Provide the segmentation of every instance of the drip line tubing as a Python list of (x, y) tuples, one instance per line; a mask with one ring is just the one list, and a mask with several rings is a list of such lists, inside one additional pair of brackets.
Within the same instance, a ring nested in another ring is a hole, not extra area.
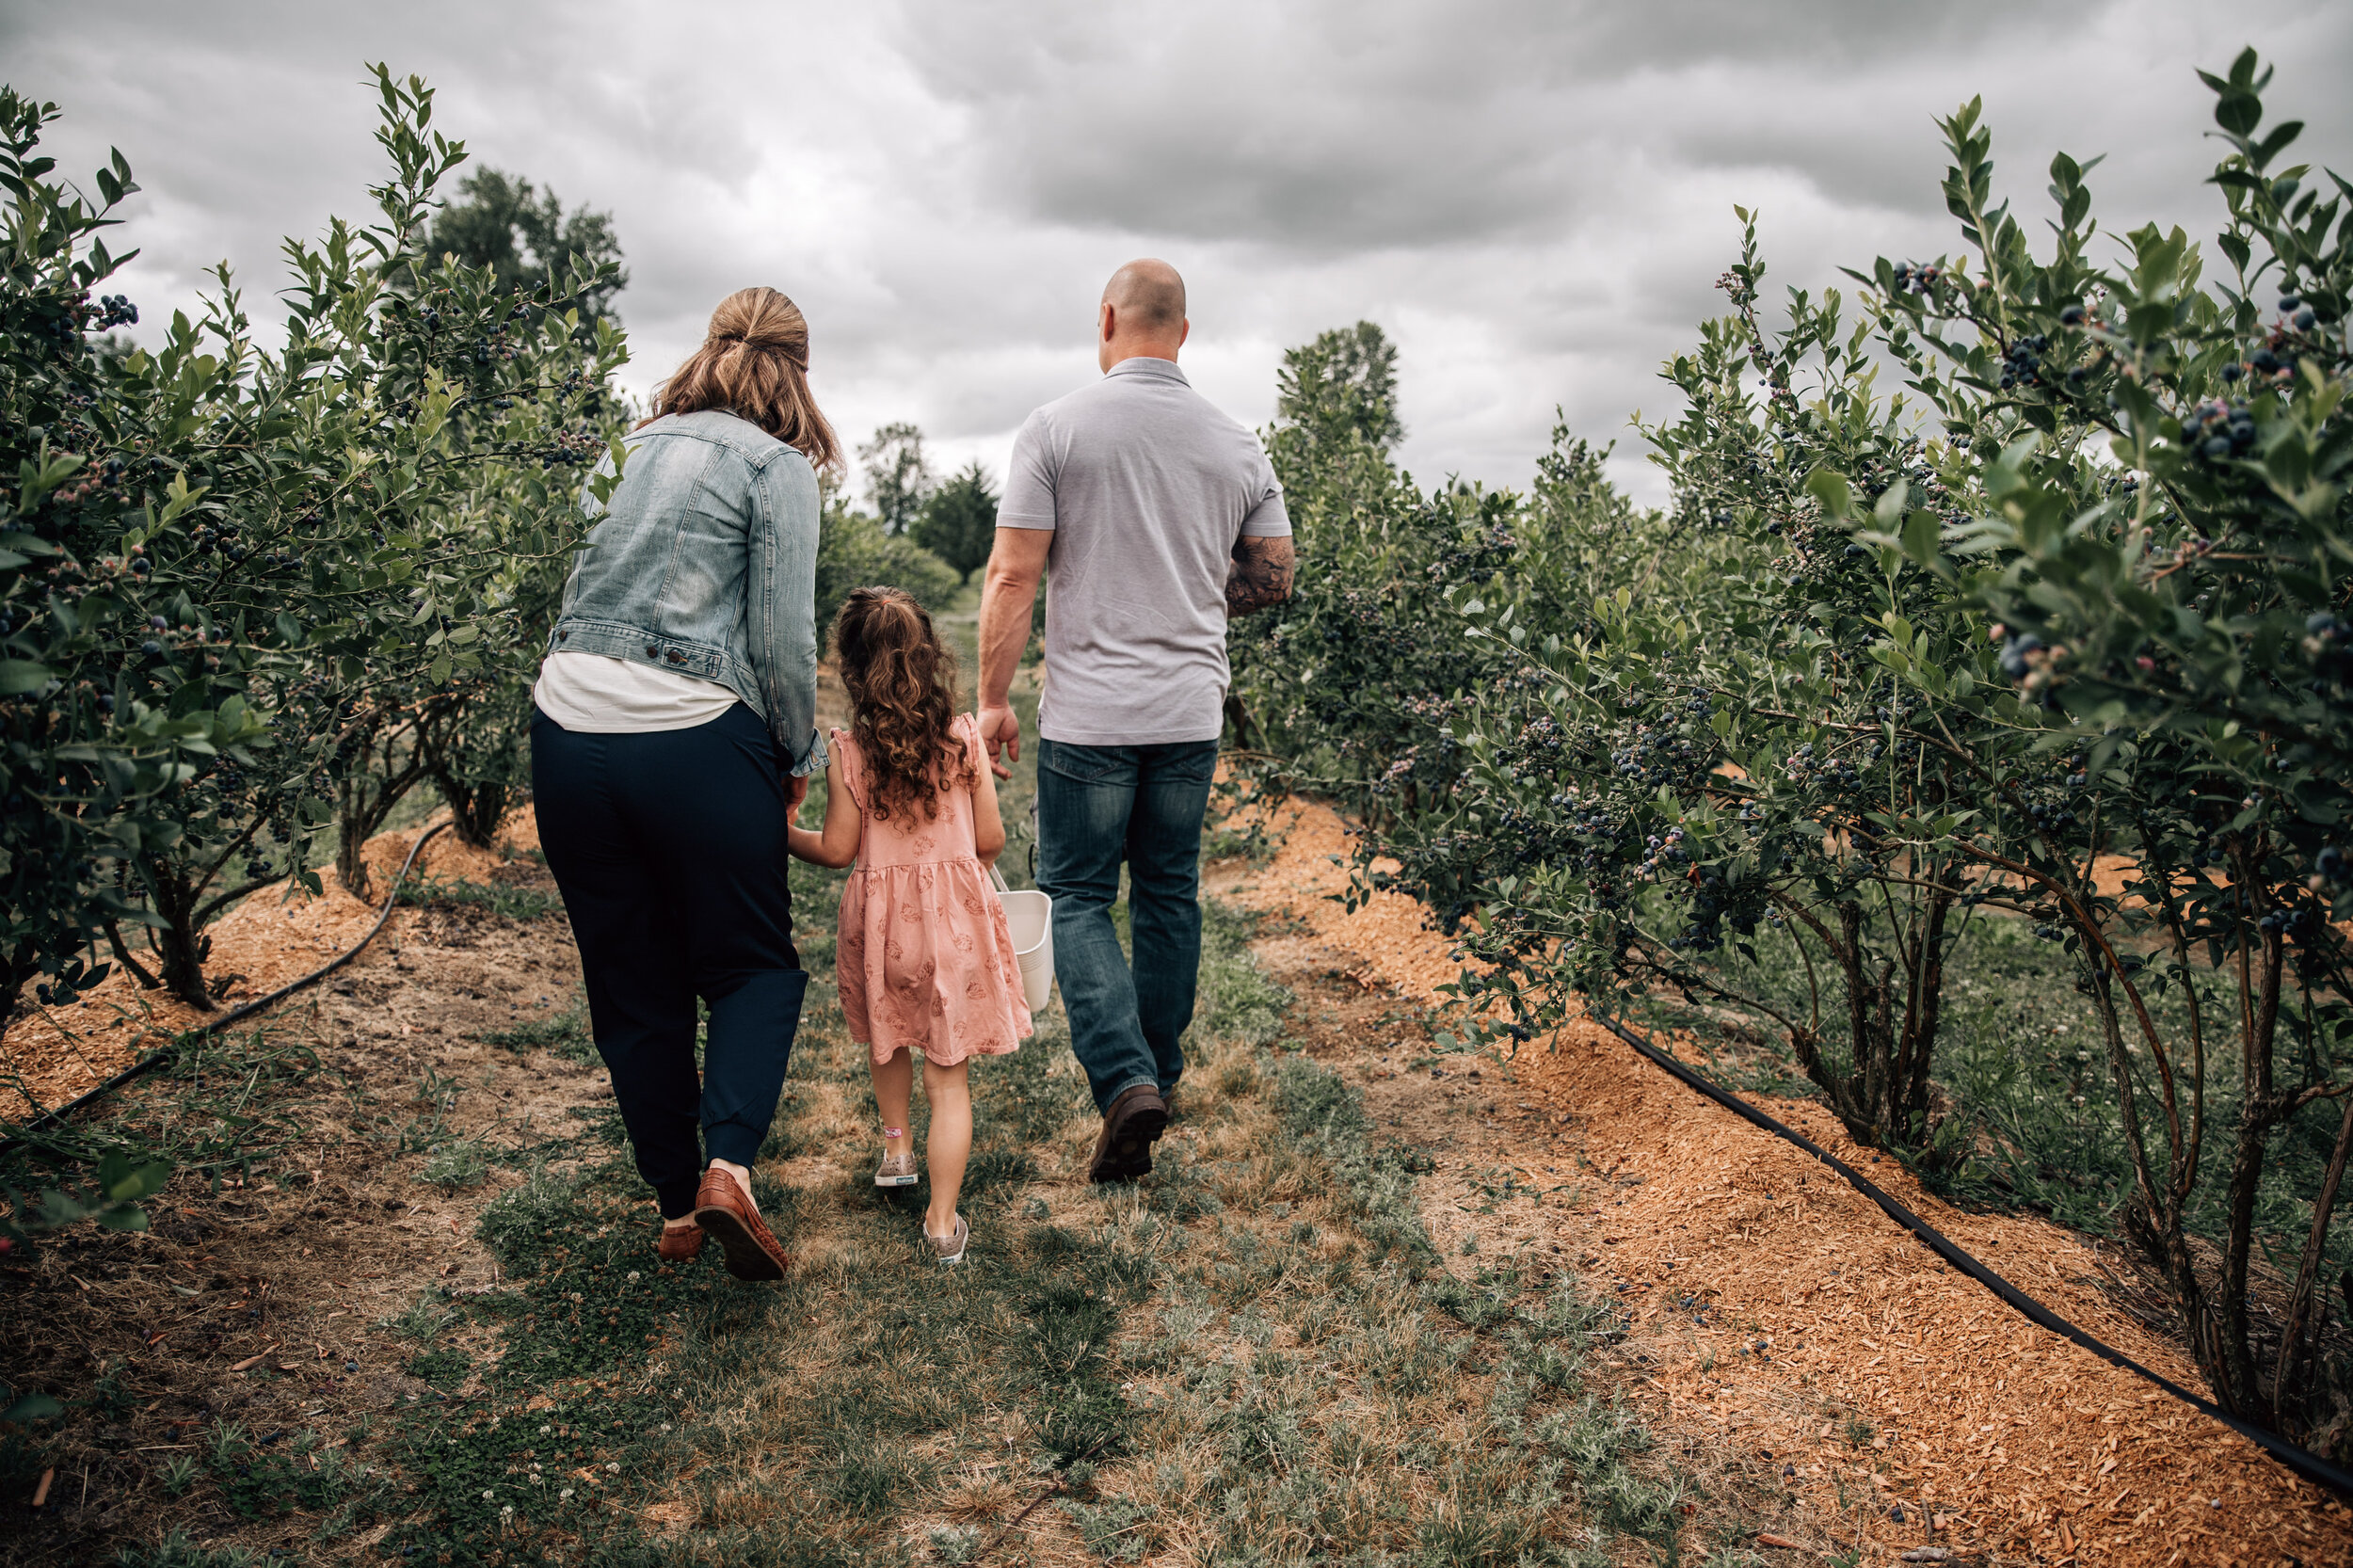
[(1698, 1093), (1822, 1161), (1944, 1260), (2039, 1326), (2087, 1350), (2230, 1428), (2302, 1479), (2353, 1500), (2353, 1473), (2226, 1410), (2207, 1399), (2149, 1368), (2061, 1317), (2003, 1278), (1863, 1175), (1802, 1135), (1718, 1084), (1609, 1017), (1597, 1013), (1590, 1015), (1645, 1059)]
[(411, 847), (391, 887), (376, 920), (355, 945), (321, 968), (218, 1017), (198, 1025), (68, 1102), (40, 1114), (0, 1143), (0, 1157), (15, 1151), (43, 1128), (55, 1126), (170, 1060), (189, 1035), (203, 1036), (228, 1029), (336, 972), (362, 952), (390, 920), (401, 888), (426, 842), (451, 824), (444, 823), (427, 828)]

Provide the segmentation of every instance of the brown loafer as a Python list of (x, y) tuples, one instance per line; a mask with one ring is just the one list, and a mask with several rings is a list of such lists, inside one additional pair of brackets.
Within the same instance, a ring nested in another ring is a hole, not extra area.
[(657, 1246), (658, 1256), (664, 1262), (686, 1262), (692, 1260), (698, 1255), (706, 1236), (698, 1224), (674, 1229), (665, 1224), (659, 1233)]
[(719, 1244), (727, 1271), (736, 1278), (756, 1281), (781, 1280), (791, 1260), (758, 1214), (743, 1187), (728, 1172), (709, 1168), (697, 1192), (697, 1207), (693, 1216), (697, 1225)]
[(1134, 1179), (1152, 1171), (1151, 1144), (1162, 1135), (1168, 1121), (1168, 1108), (1154, 1086), (1138, 1084), (1121, 1093), (1105, 1112), (1102, 1129), (1090, 1164), (1089, 1180), (1097, 1184)]

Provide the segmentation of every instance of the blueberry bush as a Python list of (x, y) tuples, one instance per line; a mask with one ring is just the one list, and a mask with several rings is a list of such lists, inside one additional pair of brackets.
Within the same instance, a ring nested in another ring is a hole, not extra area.
[(579, 472), (613, 447), (619, 407), (606, 383), (625, 354), (617, 328), (596, 312), (614, 278), (611, 264), (581, 265), (530, 292), (426, 249), (438, 190), (467, 154), (433, 126), (431, 89), (376, 68), (380, 145), (390, 164), (367, 226), (334, 221), (317, 242), (289, 241), (283, 344), (264, 348), (225, 268), (200, 320), (178, 313), (151, 346), (126, 349), (91, 334), (137, 320), (130, 301), (99, 292), (123, 260), (104, 243), (117, 205), (137, 187), (119, 152), (88, 194), (59, 180), (38, 143), (57, 109), (0, 88), (0, 182), (7, 189), (8, 264), (0, 285), (0, 461), (16, 475), (0, 510), (0, 1005), (67, 1001), (119, 963), (196, 1006), (211, 1005), (204, 927), (237, 900), (291, 879), (317, 888), (309, 847), (341, 813), (344, 879), (365, 888), (356, 848), (425, 756), (459, 778), (456, 744), (417, 745), (418, 727), (512, 723), (511, 680), (538, 652), (531, 613), (577, 536)]
[[(1536, 1038), (1578, 1006), (1636, 1013), (1791, 1062), (1854, 1135), (1961, 1188), (2016, 1154), (2007, 1122), (1954, 1090), (1953, 974), (2024, 941), (2098, 1035), (2068, 1099), (2117, 1169), (2104, 1213), (2165, 1281), (2217, 1400), (2324, 1447), (2352, 1448), (2330, 1293), (2353, 1297), (2353, 1252), (2331, 1229), (2353, 1132), (2346, 817), (2353, 808), (2353, 536), (2347, 535), (2353, 188), (2283, 157), (2301, 127), (2265, 124), (2266, 74), (2251, 53), (2213, 75), (2222, 232), (2206, 247), (2174, 228), (2104, 229), (2092, 215), (2094, 161), (2051, 160), (2047, 231), (2001, 200), (1978, 104), (1940, 121), (1951, 160), (1942, 189), (1962, 246), (1932, 259), (1888, 259), (1768, 306), (1754, 216), (1721, 286), (1730, 308), (1664, 368), (1680, 410), (1641, 428), (1673, 497), (1657, 512), (1631, 507), (1604, 479), (1598, 454), (1560, 431), (1528, 495), (1417, 487), (1395, 470), (1394, 356), (1369, 327), (1331, 333), (1288, 357), (1271, 444), (1308, 563), (1293, 603), (1235, 629), (1234, 740), (1264, 781), (1328, 792), (1360, 816), (1359, 886), (1412, 892), (1461, 940), (1465, 1018), (1487, 1037)], [(2284, 1308), (2253, 1311), (2260, 1274)]]

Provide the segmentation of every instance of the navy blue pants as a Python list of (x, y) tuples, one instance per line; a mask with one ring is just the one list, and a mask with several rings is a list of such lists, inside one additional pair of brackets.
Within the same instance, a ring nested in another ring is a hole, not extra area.
[[(1041, 739), (1038, 744), (1039, 888), (1051, 897), (1055, 966), (1074, 1046), (1099, 1110), (1130, 1087), (1149, 1084), (1164, 1095), (1174, 1089), (1185, 1066), (1179, 1041), (1193, 1013), (1201, 936), (1198, 875), (1201, 833), (1219, 751), (1217, 741), (1097, 747)], [(1119, 898), (1122, 863), (1127, 867), (1132, 962), (1122, 952), (1111, 908)]]
[[(533, 784), (541, 847), (558, 884), (580, 952), (596, 1045), (607, 1066), (640, 1174), (654, 1189), (665, 1219), (691, 1213), (706, 1157), (751, 1166), (768, 1131), (789, 1063), (808, 980), (793, 942), (787, 881), (787, 802), (777, 752), (763, 722), (741, 702), (717, 718), (690, 729), (632, 734), (573, 733), (534, 710)], [(697, 996), (710, 1009), (701, 1073), (696, 1072)]]

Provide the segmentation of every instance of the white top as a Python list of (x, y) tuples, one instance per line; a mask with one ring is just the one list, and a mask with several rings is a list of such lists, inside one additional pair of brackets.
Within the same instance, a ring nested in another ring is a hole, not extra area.
[(1257, 437), (1195, 392), (1175, 361), (1139, 356), (1120, 361), (1098, 381), (1034, 411), (1017, 435), (997, 520), (999, 527), (1051, 531), (1039, 735), (1058, 742), (1097, 746), (1212, 741), (1220, 735), (1227, 684), (1225, 584), (1237, 538), (1282, 536), (1291, 533), (1277, 478)]
[(533, 696), (541, 712), (566, 730), (583, 733), (631, 733), (672, 730), (696, 727), (717, 717), (741, 699), (725, 684), (618, 658), (582, 652), (557, 651), (544, 659)]

